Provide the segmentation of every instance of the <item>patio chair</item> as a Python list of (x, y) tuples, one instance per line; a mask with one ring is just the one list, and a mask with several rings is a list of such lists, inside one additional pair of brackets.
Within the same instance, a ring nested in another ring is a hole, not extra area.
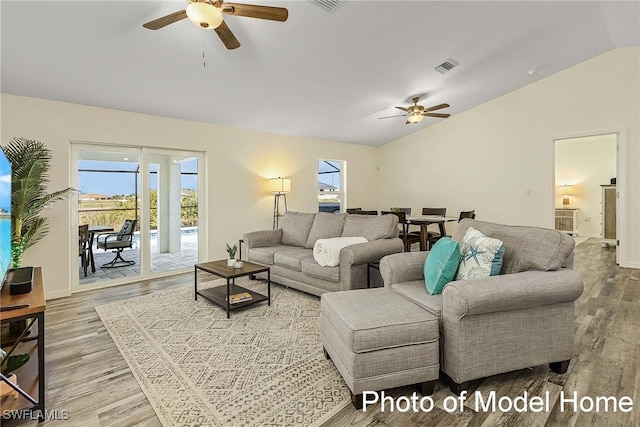
[(105, 233), (97, 235), (97, 249), (112, 250), (116, 255), (113, 260), (108, 263), (102, 265), (102, 268), (110, 268), (126, 266), (135, 264), (135, 261), (128, 261), (122, 258), (121, 253), (126, 248), (132, 248), (133, 236), (137, 221), (128, 219), (124, 223), (122, 227), (118, 233)]

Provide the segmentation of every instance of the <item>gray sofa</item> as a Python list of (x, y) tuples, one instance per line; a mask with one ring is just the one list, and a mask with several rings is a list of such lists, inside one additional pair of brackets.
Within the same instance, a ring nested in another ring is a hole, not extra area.
[(583, 284), (579, 275), (572, 270), (574, 242), (569, 235), (553, 230), (540, 228), (502, 225), (468, 219), (463, 219), (451, 238), (460, 242), (470, 225), (487, 236), (504, 241), (505, 251), (501, 274), (497, 276), (452, 282), (446, 285), (441, 295), (429, 295), (425, 288), (423, 268), (428, 252), (414, 252), (390, 255), (381, 260), (380, 269), (385, 287), (413, 302), (440, 320), (440, 367), (449, 378), (451, 390), (458, 394), (469, 385), (468, 381), (497, 374), (548, 363), (554, 372), (565, 373), (572, 357), (575, 332), (574, 301), (583, 293)]
[[(271, 280), (315, 295), (320, 295), (326, 292), (367, 288), (367, 262), (379, 261), (383, 256), (403, 251), (403, 242), (398, 236), (398, 218), (394, 215), (374, 216), (354, 215), (335, 213), (304, 213), (287, 211), (282, 219), (280, 228), (273, 230), (264, 230), (245, 233), (242, 238), (248, 249), (247, 259), (252, 262), (271, 267)], [(367, 242), (347, 246), (341, 250), (339, 265), (334, 267), (321, 267), (313, 258), (313, 248), (316, 240), (335, 237), (366, 237)]]

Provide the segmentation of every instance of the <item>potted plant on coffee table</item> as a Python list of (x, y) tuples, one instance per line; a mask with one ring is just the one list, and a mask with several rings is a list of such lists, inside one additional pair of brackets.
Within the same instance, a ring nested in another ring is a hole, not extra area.
[(229, 257), (227, 261), (227, 265), (230, 267), (234, 267), (234, 266), (236, 262), (236, 258), (235, 258), (237, 250), (237, 245), (230, 246), (229, 244), (226, 244), (226, 250), (228, 254)]

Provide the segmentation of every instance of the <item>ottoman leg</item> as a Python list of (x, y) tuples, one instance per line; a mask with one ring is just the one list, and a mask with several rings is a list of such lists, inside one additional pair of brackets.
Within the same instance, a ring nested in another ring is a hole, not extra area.
[(323, 346), (323, 351), (324, 355), (327, 360), (331, 360), (331, 358), (329, 354)]
[(429, 396), (433, 394), (436, 382), (436, 380), (431, 380), (433, 381), (429, 381), (421, 383), (416, 384), (416, 385), (418, 392), (424, 396)]
[(567, 371), (569, 366), (570, 360), (563, 360), (565, 361), (555, 362), (549, 363), (550, 369), (554, 372), (560, 374), (565, 374)]
[(469, 382), (457, 383), (450, 379), (450, 391), (459, 396), (460, 395), (462, 391), (468, 391), (469, 386)]
[(350, 393), (351, 397), (351, 401), (355, 409), (360, 410), (362, 409), (363, 405), (363, 394), (354, 395), (353, 393)]

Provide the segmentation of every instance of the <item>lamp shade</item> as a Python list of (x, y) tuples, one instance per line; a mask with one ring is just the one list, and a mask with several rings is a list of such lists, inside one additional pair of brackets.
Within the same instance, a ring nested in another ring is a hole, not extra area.
[(199, 2), (195, 2), (189, 4), (186, 8), (187, 18), (195, 25), (204, 29), (212, 30), (218, 27), (223, 22), (223, 16), (221, 10), (208, 3)]
[(268, 192), (275, 194), (285, 194), (291, 191), (291, 179), (282, 178), (278, 177), (279, 178), (273, 178), (269, 179), (268, 184)]
[(574, 189), (573, 185), (562, 185), (560, 188), (560, 194), (563, 195), (573, 195), (574, 193)]

